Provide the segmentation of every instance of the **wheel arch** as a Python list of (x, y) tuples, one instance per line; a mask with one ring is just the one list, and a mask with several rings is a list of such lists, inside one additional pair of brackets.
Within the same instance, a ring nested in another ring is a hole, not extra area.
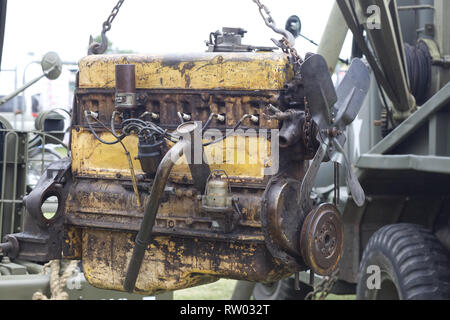
[[(377, 231), (370, 239), (363, 256), (358, 277), (357, 292), (357, 299), (381, 300), (402, 299), (438, 300), (450, 298), (450, 255), (431, 230), (420, 225), (408, 223), (398, 223), (385, 226)], [(373, 283), (376, 270), (378, 268), (378, 284)]]
[(364, 206), (359, 209), (351, 200), (347, 202), (343, 211), (344, 233), (344, 249), (340, 264), (340, 279), (350, 283), (356, 283), (360, 264), (363, 252), (371, 236), (378, 230), (387, 225), (401, 223), (409, 223), (424, 226), (434, 233), (447, 250), (450, 250), (450, 196), (428, 195), (423, 196), (395, 195), (381, 195), (371, 196), (369, 195)]

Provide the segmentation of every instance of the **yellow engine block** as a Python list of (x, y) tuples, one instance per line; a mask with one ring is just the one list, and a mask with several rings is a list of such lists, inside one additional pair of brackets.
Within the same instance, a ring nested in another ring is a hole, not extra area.
[[(299, 189), (310, 160), (317, 149), (317, 142), (308, 140), (305, 134), (315, 138), (314, 126), (305, 126), (306, 120), (302, 80), (286, 53), (261, 52), (257, 53), (208, 53), (189, 55), (106, 55), (88, 56), (80, 61), (73, 111), (69, 158), (52, 164), (26, 202), (31, 216), (30, 233), (15, 236), (21, 247), (20, 257), (34, 256), (34, 261), (62, 258), (82, 260), (84, 273), (89, 283), (99, 288), (134, 291), (145, 295), (181, 289), (226, 278), (259, 282), (270, 282), (282, 279), (295, 272), (309, 268), (302, 257), (300, 241), (302, 224), (307, 213), (302, 212), (299, 205)], [(59, 201), (58, 211), (52, 219), (45, 219), (37, 208), (49, 196), (57, 196)], [(183, 134), (194, 137), (197, 129), (200, 133), (200, 163), (192, 163), (187, 155), (195, 150), (196, 140), (189, 141)], [(341, 251), (337, 250), (326, 270), (318, 268), (324, 274), (335, 268)], [(31, 241), (29, 234), (40, 235), (41, 242)], [(275, 109), (277, 117), (265, 114)]]

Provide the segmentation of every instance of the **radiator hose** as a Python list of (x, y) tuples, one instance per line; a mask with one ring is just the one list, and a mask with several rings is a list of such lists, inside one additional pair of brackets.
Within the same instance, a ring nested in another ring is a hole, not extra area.
[[(129, 263), (123, 287), (128, 292), (133, 293), (146, 250), (151, 240), (152, 230), (155, 223), (156, 217), (167, 182), (172, 169), (176, 162), (184, 155), (191, 155), (190, 169), (194, 182), (194, 186), (198, 186), (199, 189), (203, 189), (206, 184), (206, 180), (210, 173), (209, 165), (205, 164), (194, 164), (194, 154), (195, 150), (194, 146), (196, 129), (201, 131), (201, 126), (193, 122), (188, 122), (179, 126), (177, 131), (181, 138), (166, 154), (159, 165), (156, 174), (148, 203), (145, 208), (144, 217), (138, 234), (137, 235), (131, 259)], [(203, 151), (200, 134), (199, 146), (202, 153)]]
[(131, 259), (128, 266), (126, 277), (124, 283), (124, 289), (128, 292), (133, 293), (137, 279), (145, 253), (147, 247), (151, 240), (152, 230), (155, 223), (157, 213), (166, 184), (172, 169), (176, 161), (183, 156), (185, 147), (190, 143), (184, 140), (181, 140), (172, 147), (162, 160), (158, 168), (151, 192), (149, 201), (145, 209), (144, 216), (139, 232), (137, 235)]

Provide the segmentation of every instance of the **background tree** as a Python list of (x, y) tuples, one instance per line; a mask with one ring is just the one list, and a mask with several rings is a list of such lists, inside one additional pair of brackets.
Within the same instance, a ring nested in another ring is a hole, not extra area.
[[(108, 39), (108, 47), (105, 53), (106, 54), (129, 54), (136, 53), (135, 51), (126, 49), (121, 49), (115, 46), (114, 46), (113, 42)], [(100, 43), (102, 42), (101, 35), (99, 35), (94, 38), (94, 42)]]

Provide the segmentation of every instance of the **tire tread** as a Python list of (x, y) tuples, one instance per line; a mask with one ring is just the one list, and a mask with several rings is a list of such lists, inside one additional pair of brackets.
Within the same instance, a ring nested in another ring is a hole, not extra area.
[(443, 247), (431, 231), (422, 226), (405, 223), (400, 223), (386, 226), (378, 230), (370, 239), (365, 249), (362, 257), (358, 279), (358, 298), (363, 298), (364, 285), (360, 284), (362, 277), (361, 275), (365, 269), (369, 259), (375, 251), (381, 252), (392, 264), (396, 272), (403, 299), (450, 299), (450, 261), (449, 254)]

